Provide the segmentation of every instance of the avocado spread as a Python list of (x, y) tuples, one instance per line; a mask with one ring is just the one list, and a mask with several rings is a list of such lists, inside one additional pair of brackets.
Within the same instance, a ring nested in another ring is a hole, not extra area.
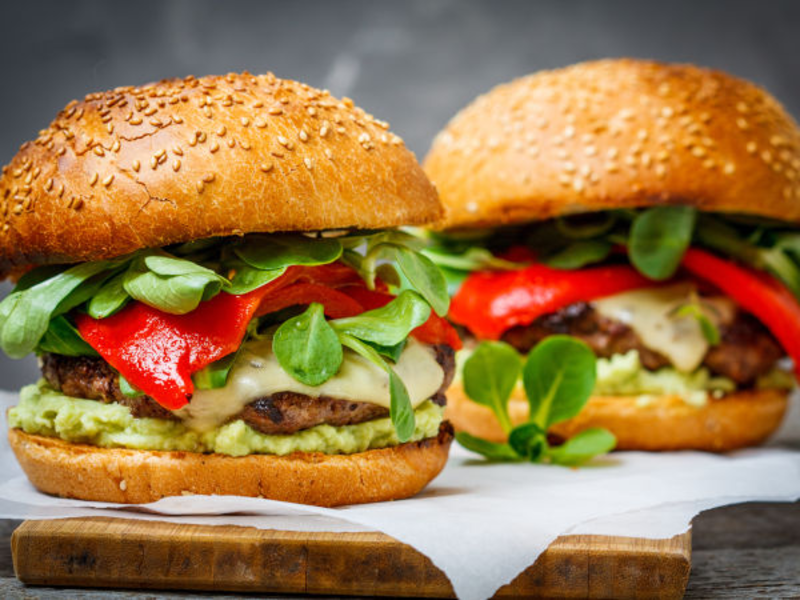
[[(347, 454), (400, 444), (390, 418), (382, 418), (358, 424), (338, 427), (322, 424), (291, 435), (267, 435), (253, 429), (240, 420), (230, 422), (209, 431), (201, 432), (193, 431), (180, 422), (153, 418), (134, 418), (127, 407), (116, 403), (107, 404), (97, 401), (64, 396), (41, 380), (38, 384), (26, 386), (21, 391), (19, 404), (8, 412), (9, 425), (29, 433), (55, 437), (71, 442), (86, 443), (102, 447), (117, 447), (146, 450), (218, 453), (234, 456), (253, 454), (286, 455), (296, 451)], [(415, 410), (416, 427), (411, 442), (437, 435), (443, 412), (443, 408), (427, 400)]]

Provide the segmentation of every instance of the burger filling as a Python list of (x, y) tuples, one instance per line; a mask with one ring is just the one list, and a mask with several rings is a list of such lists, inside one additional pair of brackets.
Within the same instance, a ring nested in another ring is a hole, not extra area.
[[(305, 237), (301, 235), (250, 235), (243, 238), (209, 240), (156, 250), (144, 250), (127, 257), (61, 268), (41, 267), (27, 274), (0, 307), (0, 341), (11, 356), (32, 349), (40, 355), (43, 381), (22, 391), (20, 404), (9, 412), (10, 424), (25, 431), (99, 446), (224, 453), (238, 456), (251, 453), (285, 454), (296, 451), (351, 453), (437, 436), (442, 420), (444, 393), (454, 374), (454, 352), (461, 344), (453, 328), (438, 314), (447, 311), (446, 283), (434, 265), (418, 251), (417, 241), (397, 231), (363, 235)], [(38, 323), (39, 330), (24, 325), (23, 320)]]
[(516, 227), (435, 236), (428, 255), (446, 271), (453, 299), (449, 318), (464, 331), (469, 347), (484, 339), (505, 341), (524, 355), (549, 335), (567, 334), (585, 341), (599, 358), (595, 394), (648, 396), (663, 394), (678, 395), (692, 405), (742, 389), (793, 386), (793, 381), (785, 369), (787, 356), (800, 365), (800, 237), (789, 224), (745, 217), (700, 215), (692, 208), (677, 206), (635, 211), (617, 211), (549, 221), (524, 228)]

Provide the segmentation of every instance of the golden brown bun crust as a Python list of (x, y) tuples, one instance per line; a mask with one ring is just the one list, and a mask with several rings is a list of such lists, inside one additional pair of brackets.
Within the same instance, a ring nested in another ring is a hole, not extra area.
[(622, 59), (598, 61), (531, 75), (492, 89), (457, 114), (435, 140), (423, 165), (437, 188), (448, 215), (441, 226), (447, 228), (490, 226), (539, 220), (572, 213), (663, 204), (689, 204), (705, 211), (748, 213), (790, 221), (800, 221), (800, 135), (795, 122), (772, 96), (757, 86), (721, 72), (691, 66)]
[[(578, 416), (552, 427), (550, 433), (565, 439), (591, 427), (605, 427), (617, 436), (617, 449), (655, 451), (678, 450), (698, 450), (722, 452), (760, 444), (780, 425), (787, 406), (788, 391), (766, 390), (741, 391), (716, 399), (710, 398), (704, 408), (694, 408), (676, 396), (661, 396), (644, 406), (638, 405), (636, 396), (592, 397)], [(446, 417), (457, 431), (465, 431), (492, 441), (503, 442), (506, 438), (492, 411), (469, 400), (459, 384), (449, 387)], [(509, 404), (510, 418), (515, 425), (528, 419), (528, 404), (524, 397), (514, 395)]]
[(163, 497), (191, 494), (240, 495), (322, 506), (333, 506), (398, 499), (413, 496), (425, 487), (444, 468), (453, 436), (452, 426), (444, 422), (437, 437), (384, 449), (377, 449), (351, 455), (327, 455), (320, 453), (296, 453), (288, 456), (252, 455), (242, 457), (184, 452), (164, 452), (101, 448), (25, 433), (18, 429), (9, 430), (9, 440), (19, 462), (33, 485), (43, 492), (60, 496), (88, 500), (137, 504), (153, 502)]
[(340, 101), (317, 89), (272, 75), (256, 76), (245, 74), (166, 80), (145, 86), (120, 88), (71, 102), (35, 141), (24, 144), (0, 178), (0, 274), (28, 264), (81, 261), (112, 257), (144, 247), (154, 247), (201, 238), (253, 232), (298, 231), (346, 228), (378, 228), (427, 223), (443, 216), (436, 193), (411, 152), (388, 127), (345, 99)]

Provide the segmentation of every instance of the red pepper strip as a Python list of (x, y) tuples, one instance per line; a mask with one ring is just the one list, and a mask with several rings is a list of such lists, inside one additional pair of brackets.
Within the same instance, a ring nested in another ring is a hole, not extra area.
[(253, 315), (265, 296), (292, 279), (285, 275), (251, 292), (239, 296), (221, 293), (210, 300), (202, 303), (191, 313), (180, 315), (168, 314), (138, 302), (133, 302), (116, 314), (104, 319), (96, 320), (85, 314), (76, 314), (76, 323), (81, 336), (134, 386), (169, 410), (176, 410), (189, 402), (194, 390), (191, 374), (238, 349)]
[(342, 292), (324, 285), (313, 283), (297, 283), (285, 287), (267, 295), (263, 300), (254, 316), (260, 316), (277, 311), (290, 306), (299, 305), (306, 305), (316, 302), (324, 305), (324, 311), (327, 316), (333, 318), (340, 318), (354, 316), (364, 311), (362, 305), (356, 300)]
[(733, 299), (745, 310), (751, 313), (767, 327), (794, 361), (796, 375), (800, 380), (800, 305), (790, 291), (777, 280), (768, 274), (745, 267), (732, 261), (721, 258), (702, 250), (691, 248), (684, 253), (683, 267), (694, 275), (711, 283)]
[(579, 301), (589, 301), (637, 288), (651, 287), (655, 284), (627, 265), (603, 266), (577, 270), (558, 270), (539, 264), (514, 271), (477, 272), (470, 275), (452, 299), (449, 316), (453, 322), (464, 325), (480, 338), (489, 339), (498, 339), (502, 333), (514, 326), (529, 324), (539, 317)]
[[(431, 315), (424, 324), (412, 330), (411, 335), (421, 342), (428, 344), (446, 344), (457, 350), (461, 349), (462, 343), (456, 331), (448, 321), (431, 311)], [(362, 286), (348, 286), (341, 288), (341, 291), (358, 301), (366, 311), (381, 307), (395, 298), (391, 294), (370, 290)]]

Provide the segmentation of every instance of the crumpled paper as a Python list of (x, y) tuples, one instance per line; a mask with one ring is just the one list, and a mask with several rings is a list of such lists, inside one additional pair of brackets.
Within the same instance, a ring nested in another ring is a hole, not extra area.
[[(488, 464), (454, 444), (449, 463), (441, 475), (418, 497), (400, 501), (327, 509), (253, 498), (201, 496), (168, 497), (152, 504), (133, 507), (55, 498), (37, 492), (22, 474), (3, 435), (0, 456), (0, 518), (41, 519), (81, 516), (105, 516), (215, 525), (225, 524), (297, 531), (382, 531), (428, 556), (449, 578), (458, 597), (468, 600), (487, 598), (530, 565), (559, 535), (580, 533), (655, 538), (668, 538), (685, 531), (696, 513), (718, 506), (749, 501), (794, 501), (800, 498), (800, 402), (795, 396), (788, 418), (770, 446), (720, 456), (694, 452), (658, 453), (618, 452), (579, 469), (525, 464)], [(0, 404), (4, 409), (16, 402), (16, 394), (0, 392)]]

